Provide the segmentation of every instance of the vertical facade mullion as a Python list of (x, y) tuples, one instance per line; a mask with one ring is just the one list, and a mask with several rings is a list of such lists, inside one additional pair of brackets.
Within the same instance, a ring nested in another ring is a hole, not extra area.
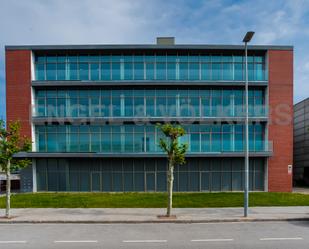
[(88, 67), (88, 80), (91, 80), (91, 64), (89, 59), (90, 55), (88, 54), (87, 53), (88, 61), (87, 63)]
[(146, 80), (147, 79), (146, 76), (146, 70), (147, 70), (146, 66), (146, 62), (145, 58), (146, 56), (143, 52), (143, 79)]
[(199, 68), (199, 80), (203, 79), (202, 78), (202, 74), (201, 70), (202, 72), (201, 60), (201, 56), (202, 55), (198, 54), (199, 62), (198, 60)]

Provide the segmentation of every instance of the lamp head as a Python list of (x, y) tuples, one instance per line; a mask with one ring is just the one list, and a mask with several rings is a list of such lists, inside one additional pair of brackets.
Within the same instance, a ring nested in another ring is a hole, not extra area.
[(255, 32), (252, 31), (248, 31), (244, 37), (243, 40), (243, 42), (247, 43), (250, 42)]

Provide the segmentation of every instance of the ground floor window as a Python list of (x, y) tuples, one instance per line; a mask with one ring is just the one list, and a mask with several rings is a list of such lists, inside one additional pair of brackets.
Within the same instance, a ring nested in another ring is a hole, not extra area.
[[(121, 159), (37, 159), (36, 162), (37, 191), (91, 191), (96, 192), (100, 191), (107, 192), (161, 192), (166, 191), (167, 162), (166, 159), (130, 159), (125, 158)], [(244, 182), (244, 158), (188, 158), (186, 164), (175, 168), (174, 191), (184, 192), (193, 191), (239, 191), (243, 190)], [(260, 158), (255, 158), (250, 160), (250, 190), (257, 191), (263, 191), (264, 189), (266, 159)]]

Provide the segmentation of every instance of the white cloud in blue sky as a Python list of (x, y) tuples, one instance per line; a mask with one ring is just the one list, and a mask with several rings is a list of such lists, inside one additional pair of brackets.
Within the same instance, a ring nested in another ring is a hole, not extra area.
[(118, 43), (154, 43), (156, 36), (176, 36), (176, 43), (221, 44), (240, 44), (244, 33), (249, 29), (257, 32), (251, 44), (293, 45), (295, 50), (294, 77), (294, 101), (297, 102), (309, 96), (309, 52), (308, 48), (309, 32), (309, 1), (295, 0), (278, 0), (274, 1), (266, 0), (239, 1), (227, 0), (210, 1), (188, 0), (82, 0), (0, 0), (0, 117), (5, 115), (4, 45), (37, 44), (95, 44)]

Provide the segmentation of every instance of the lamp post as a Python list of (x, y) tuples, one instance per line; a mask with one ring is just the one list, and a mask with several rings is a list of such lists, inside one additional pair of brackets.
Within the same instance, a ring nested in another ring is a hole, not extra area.
[(243, 41), (245, 44), (245, 176), (244, 197), (244, 217), (248, 217), (249, 196), (249, 129), (248, 100), (248, 62), (247, 47), (247, 43), (250, 42), (254, 34), (254, 32), (252, 31), (248, 31), (243, 39)]

